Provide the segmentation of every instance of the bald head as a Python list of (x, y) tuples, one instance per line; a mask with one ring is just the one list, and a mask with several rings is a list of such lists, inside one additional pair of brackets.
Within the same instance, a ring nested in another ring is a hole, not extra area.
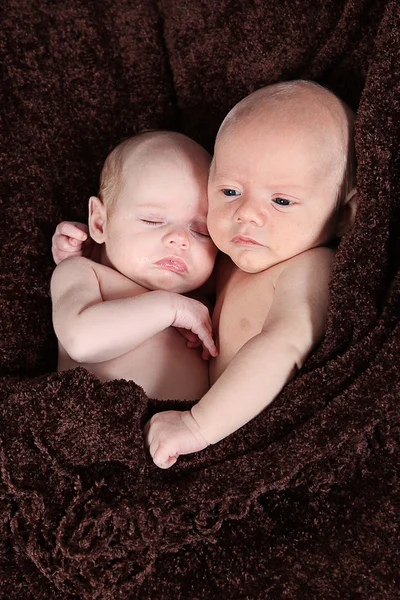
[(315, 82), (303, 80), (296, 80), (269, 85), (252, 93), (236, 104), (223, 121), (220, 130), (239, 119), (250, 118), (256, 116), (260, 117), (267, 110), (274, 110), (277, 114), (290, 112), (294, 116), (298, 111), (312, 113), (315, 109), (326, 111), (339, 120), (354, 119), (354, 114), (348, 106), (330, 91)]
[(330, 167), (338, 171), (338, 201), (345, 197), (355, 185), (355, 155), (353, 137), (354, 113), (344, 102), (327, 89), (314, 82), (301, 80), (278, 83), (264, 87), (254, 92), (235, 105), (223, 121), (217, 135), (216, 145), (221, 137), (233, 136), (238, 127), (247, 128), (250, 137), (253, 131), (263, 131), (267, 134), (271, 127), (280, 127), (283, 132), (289, 128), (297, 130), (299, 135), (312, 134), (325, 153)]
[(167, 131), (150, 131), (141, 133), (121, 142), (107, 157), (100, 176), (100, 184), (99, 197), (106, 205), (111, 206), (121, 192), (128, 171), (135, 169), (140, 170), (151, 164), (154, 169), (158, 166), (165, 168), (169, 165), (178, 165), (182, 168), (182, 172), (186, 172), (196, 175), (203, 171), (207, 171), (211, 158), (207, 151), (193, 140), (180, 133)]

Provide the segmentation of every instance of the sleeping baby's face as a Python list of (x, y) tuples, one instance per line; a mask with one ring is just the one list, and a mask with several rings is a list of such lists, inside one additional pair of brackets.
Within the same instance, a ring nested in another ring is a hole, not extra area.
[(209, 204), (208, 225), (210, 233), (216, 245), (232, 259), (239, 268), (250, 273), (257, 273), (311, 248), (327, 244), (335, 236), (339, 213), (338, 196), (345, 165), (345, 152), (342, 140), (342, 127), (321, 110), (316, 112), (313, 107), (298, 105), (288, 111), (282, 111), (280, 103), (275, 100), (263, 107), (262, 114), (256, 110), (236, 116), (223, 125), (217, 138), (208, 187)]
[(186, 292), (200, 287), (209, 277), (214, 266), (217, 250), (209, 235), (207, 227), (207, 187), (209, 156), (204, 150), (185, 143), (181, 146), (166, 139), (164, 144), (158, 143), (148, 147), (146, 152), (134, 152), (125, 161), (122, 172), (123, 182), (122, 188), (113, 206), (108, 208), (103, 240), (104, 244), (103, 262), (149, 290), (160, 289), (177, 292)]

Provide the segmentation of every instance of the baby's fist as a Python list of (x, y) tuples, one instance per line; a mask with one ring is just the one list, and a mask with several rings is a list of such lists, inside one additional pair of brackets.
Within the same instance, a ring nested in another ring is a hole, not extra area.
[(189, 411), (166, 411), (155, 414), (146, 425), (144, 432), (146, 445), (155, 464), (159, 467), (165, 469), (170, 467), (176, 462), (178, 457), (182, 454), (188, 454), (196, 452), (206, 448), (209, 444), (200, 433), (199, 428), (196, 422)]
[(81, 223), (63, 221), (57, 225), (55, 232), (52, 238), (52, 252), (54, 261), (57, 265), (66, 258), (73, 256), (88, 256), (87, 249), (92, 250), (93, 243), (92, 242), (88, 235), (88, 226)]

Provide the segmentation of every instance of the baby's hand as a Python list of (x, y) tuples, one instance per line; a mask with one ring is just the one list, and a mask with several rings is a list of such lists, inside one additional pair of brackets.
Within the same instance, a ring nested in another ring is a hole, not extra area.
[(52, 248), (53, 258), (56, 264), (58, 264), (66, 258), (74, 256), (89, 256), (93, 246), (93, 243), (91, 239), (88, 235), (88, 228), (85, 224), (74, 222), (61, 222), (58, 225), (52, 238)]
[(166, 469), (172, 466), (176, 462), (179, 455), (197, 452), (205, 448), (209, 445), (200, 433), (199, 428), (190, 411), (168, 411), (155, 414), (146, 425), (144, 431), (146, 445), (155, 464), (162, 469)]
[[(202, 344), (203, 346), (202, 358), (206, 360), (211, 356), (215, 357), (218, 353), (212, 335), (212, 327), (211, 320), (208, 308), (202, 303), (198, 301), (179, 294), (174, 294), (175, 319), (172, 323), (188, 341), (188, 347), (194, 348)], [(184, 330), (188, 330), (188, 334), (184, 334)], [(200, 339), (200, 343), (196, 342)]]

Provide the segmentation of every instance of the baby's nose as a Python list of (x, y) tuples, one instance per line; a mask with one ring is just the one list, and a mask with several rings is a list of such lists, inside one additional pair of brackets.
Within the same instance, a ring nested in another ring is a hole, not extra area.
[(183, 248), (189, 248), (189, 238), (187, 233), (184, 228), (175, 228), (168, 233), (165, 240), (168, 246), (177, 246)]
[(239, 223), (252, 222), (258, 225), (264, 224), (265, 218), (264, 210), (262, 206), (259, 202), (249, 199), (245, 199), (237, 209), (235, 215), (235, 220)]

